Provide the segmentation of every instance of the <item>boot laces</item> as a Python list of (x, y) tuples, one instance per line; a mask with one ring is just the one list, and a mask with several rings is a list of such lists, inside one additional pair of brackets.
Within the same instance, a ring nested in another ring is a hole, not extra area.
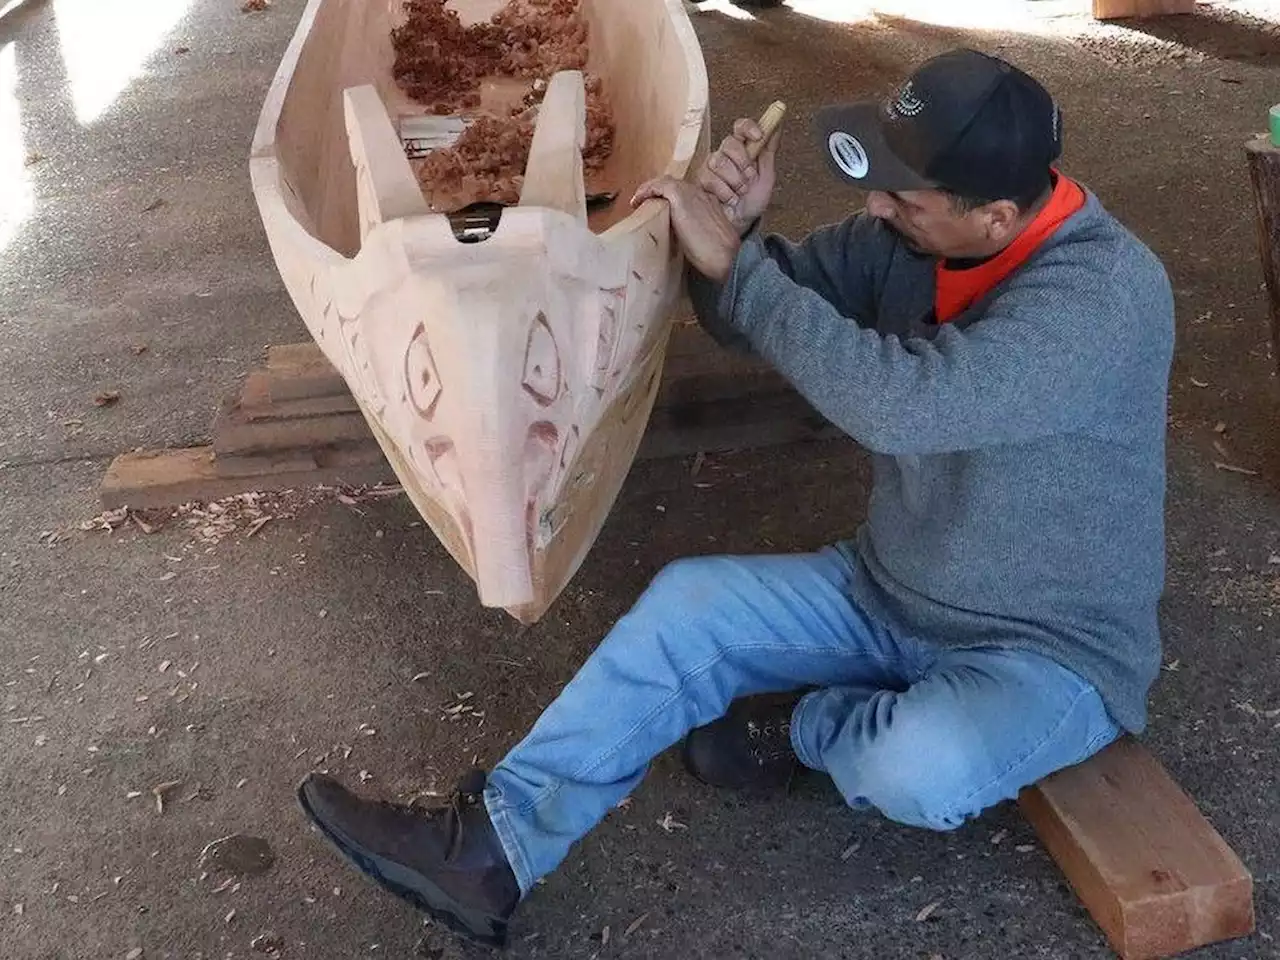
[(746, 724), (746, 729), (750, 755), (760, 763), (776, 758), (782, 754), (789, 745), (790, 719), (761, 722), (750, 718)]

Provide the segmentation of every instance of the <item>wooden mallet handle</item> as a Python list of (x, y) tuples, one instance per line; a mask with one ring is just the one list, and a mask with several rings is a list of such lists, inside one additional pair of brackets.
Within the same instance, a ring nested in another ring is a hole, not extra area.
[(772, 103), (761, 116), (758, 122), (763, 132), (763, 136), (760, 140), (748, 142), (746, 148), (749, 159), (755, 161), (768, 143), (784, 118), (787, 109), (785, 103), (779, 100)]

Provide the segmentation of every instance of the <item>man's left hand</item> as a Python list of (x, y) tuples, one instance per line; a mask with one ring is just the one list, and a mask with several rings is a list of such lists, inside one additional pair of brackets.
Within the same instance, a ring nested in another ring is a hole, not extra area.
[(696, 184), (665, 176), (641, 184), (632, 200), (633, 207), (648, 199), (663, 198), (670, 204), (672, 226), (685, 257), (695, 269), (712, 281), (722, 283), (727, 279), (741, 243), (738, 230), (729, 219), (720, 200)]

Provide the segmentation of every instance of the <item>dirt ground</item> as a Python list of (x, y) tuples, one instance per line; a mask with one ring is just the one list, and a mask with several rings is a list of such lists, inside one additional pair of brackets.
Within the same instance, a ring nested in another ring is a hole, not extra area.
[[(868, 479), (863, 453), (846, 441), (711, 457), (694, 483), (687, 460), (638, 464), (584, 569), (544, 621), (528, 629), (476, 604), (472, 587), (400, 496), (344, 503), (329, 495), (263, 502), (237, 519), (184, 515), (159, 530), (80, 528), (100, 512), (95, 491), (110, 458), (125, 449), (206, 442), (215, 410), (270, 344), (304, 339), (265, 244), (247, 181), (247, 147), (263, 95), (304, 2), (277, 0), (261, 13), (242, 13), (238, 0), (28, 0), (0, 10), (0, 393), (6, 413), (0, 433), (0, 955), (22, 959), (255, 957), (276, 946), (284, 958), (455, 957), (465, 952), (345, 867), (303, 823), (292, 796), (298, 778), (318, 764), (394, 797), (447, 789), (467, 766), (498, 761), (663, 563), (694, 552), (810, 549), (852, 532), (863, 513)], [(1280, 449), (1274, 369), (1243, 147), (1280, 93), (1280, 4), (1204, 3), (1195, 15), (1139, 24), (1093, 24), (1077, 0), (977, 5), (995, 31), (965, 24), (966, 4), (900, 3), (897, 15), (857, 16), (864, 4), (793, 0), (794, 6), (747, 14), (730, 6), (691, 8), (710, 72), (715, 133), (780, 96), (793, 107), (771, 227), (794, 235), (846, 213), (859, 198), (829, 182), (803, 130), (818, 103), (885, 90), (924, 56), (961, 43), (999, 52), (1038, 74), (1062, 99), (1068, 120), (1065, 164), (1164, 258), (1177, 290), (1179, 345), (1172, 381), (1166, 658), (1146, 740), (1255, 873), (1258, 934), (1196, 955), (1219, 958), (1278, 957), (1280, 767)], [(1017, 812), (1005, 805), (953, 834), (929, 834), (847, 811), (829, 784), (806, 778), (789, 797), (737, 797), (700, 789), (664, 754), (631, 800), (580, 845), (518, 914), (511, 957), (794, 958), (1103, 958), (1111, 952)], [(264, 873), (230, 883), (200, 863), (206, 845), (234, 833), (265, 839), (275, 859)], [(482, 717), (443, 713), (466, 692)]]

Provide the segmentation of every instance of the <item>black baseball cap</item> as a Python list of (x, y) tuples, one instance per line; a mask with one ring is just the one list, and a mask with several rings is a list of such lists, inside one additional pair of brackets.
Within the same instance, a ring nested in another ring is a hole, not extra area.
[(1049, 167), (1061, 156), (1062, 112), (1051, 95), (1032, 77), (1001, 59), (974, 50), (958, 49), (933, 58), (921, 65), (894, 94), (884, 100), (836, 104), (818, 109), (814, 122), (828, 167), (838, 177), (865, 190), (895, 191), (941, 189), (971, 197), (995, 199), (1016, 197), (1047, 184)]

